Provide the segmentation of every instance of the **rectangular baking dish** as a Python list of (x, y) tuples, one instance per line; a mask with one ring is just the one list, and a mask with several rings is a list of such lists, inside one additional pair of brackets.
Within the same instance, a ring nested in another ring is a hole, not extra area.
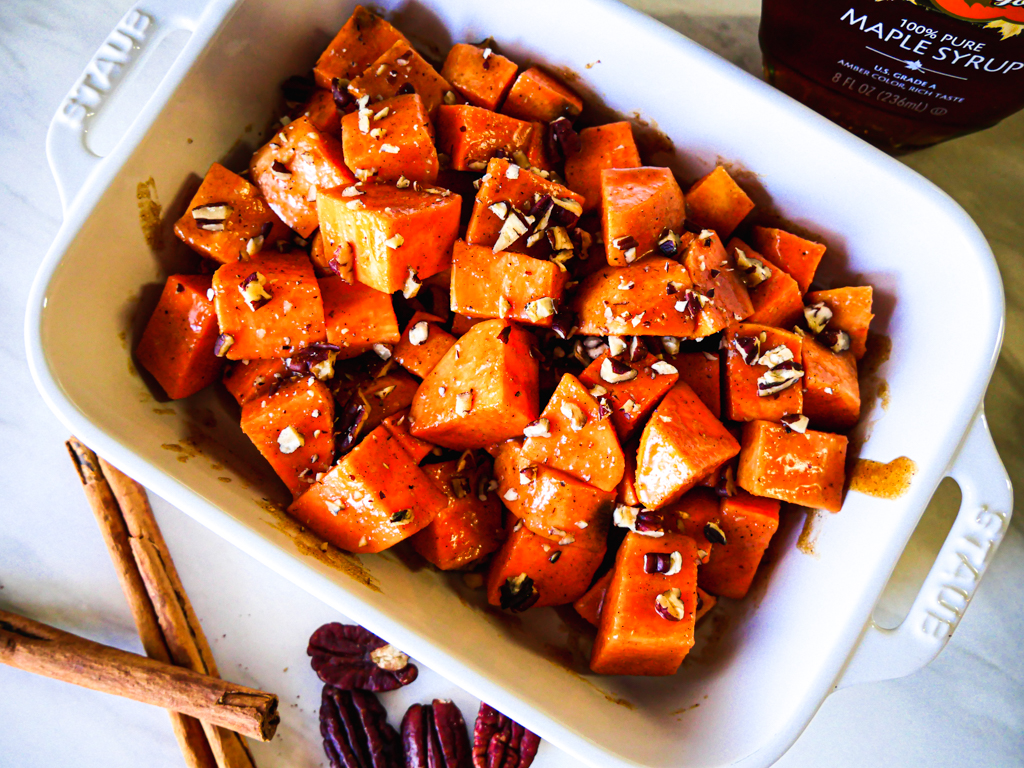
[[(694, 179), (722, 159), (738, 170), (758, 201), (828, 242), (822, 285), (872, 283), (877, 296), (875, 329), (891, 340), (892, 351), (869, 386), (886, 385), (886, 397), (873, 400), (856, 441), (860, 456), (885, 462), (906, 455), (918, 469), (906, 494), (888, 501), (850, 492), (841, 513), (820, 518), (813, 555), (797, 550), (804, 515), (787, 512), (763, 572), (747, 601), (718, 609), (678, 675), (667, 679), (615, 679), (589, 675), (574, 622), (548, 611), (511, 618), (485, 608), (457, 577), (407, 566), (394, 553), (358, 558), (327, 549), (279, 513), (282, 489), (237, 428), (237, 413), (212, 391), (178, 403), (157, 402), (132, 366), (130, 352), (138, 305), (147, 306), (180, 252), (169, 229), (211, 161), (244, 164), (278, 102), (278, 84), (288, 75), (306, 71), (355, 3), (296, 0), (143, 0), (125, 17), (61, 106), (48, 134), (48, 152), (65, 208), (65, 221), (32, 286), (26, 323), (28, 357), (40, 392), (69, 429), (112, 462), (243, 550), (592, 766), (767, 766), (797, 738), (827, 694), (842, 685), (905, 675), (932, 660), (953, 632), (1007, 526), (1012, 493), (979, 408), (1001, 343), (1004, 309), (1000, 279), (990, 250), (976, 226), (950, 198), (918, 175), (697, 45), (645, 16), (608, 0), (481, 2), (438, 0), (381, 3), (401, 29), (436, 49), (493, 35), (511, 57), (570, 73), (581, 92), (674, 142), (647, 160), (673, 166), (684, 180)], [(960, 514), (907, 619), (896, 629), (881, 629), (870, 620), (873, 607), (930, 497), (944, 476), (954, 476), (964, 493)], [(128, 99), (141, 111), (105, 158), (90, 153), (85, 141), (118, 96), (158, 58), (162, 42), (187, 38), (163, 79)]]

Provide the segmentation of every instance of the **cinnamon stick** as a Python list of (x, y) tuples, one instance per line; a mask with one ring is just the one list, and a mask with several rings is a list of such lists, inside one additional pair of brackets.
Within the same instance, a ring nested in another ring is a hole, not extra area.
[(0, 662), (26, 671), (175, 711), (262, 741), (272, 739), (279, 722), (278, 699), (272, 694), (238, 685), (94, 642), (0, 609)]

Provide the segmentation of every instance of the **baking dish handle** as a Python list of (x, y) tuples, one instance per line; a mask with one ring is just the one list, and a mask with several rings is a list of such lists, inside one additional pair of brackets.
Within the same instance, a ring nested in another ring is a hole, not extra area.
[(985, 572), (1005, 534), (1012, 512), (1013, 493), (1009, 478), (994, 445), (983, 409), (980, 409), (948, 473), (960, 485), (962, 500), (957, 517), (905, 620), (895, 629), (885, 629), (870, 621), (859, 644), (834, 688), (903, 677), (921, 669), (936, 657), (951, 637), (975, 593)]
[(64, 99), (50, 123), (46, 139), (47, 157), (56, 182), (63, 210), (66, 214), (82, 190), (104, 162), (104, 158), (89, 149), (86, 139), (93, 118), (110, 103), (112, 96), (125, 81), (129, 72), (139, 65), (145, 65), (146, 54), (157, 49), (169, 34), (181, 30), (194, 32), (209, 0), (141, 0), (124, 15), (93, 56)]

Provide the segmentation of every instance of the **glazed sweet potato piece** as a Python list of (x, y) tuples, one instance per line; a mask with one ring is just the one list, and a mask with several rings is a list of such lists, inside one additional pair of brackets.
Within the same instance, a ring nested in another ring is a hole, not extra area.
[(540, 463), (559, 470), (608, 492), (614, 491), (622, 478), (624, 471), (623, 453), (610, 416), (574, 375), (565, 373), (540, 416), (542, 426), (546, 426), (546, 434), (532, 435), (527, 438), (523, 447), (523, 457), (531, 462)]
[(356, 6), (352, 15), (320, 56), (314, 69), (315, 80), (321, 88), (330, 89), (334, 79), (350, 80), (358, 76), (396, 42), (405, 40), (404, 36), (388, 22), (376, 14), (361, 6)]
[[(471, 328), (483, 320), (484, 318), (471, 317), (455, 312), (452, 321), (452, 333), (457, 337), (464, 335)], [(454, 276), (454, 262), (452, 275)]]
[(501, 297), (500, 287), (503, 283), (502, 267), (504, 263), (505, 251), (494, 252), (490, 246), (471, 245), (462, 240), (457, 240), (453, 247), (451, 275), (451, 309), (460, 315), (472, 318), (499, 318), (501, 311), (499, 306)]
[(596, 627), (600, 622), (601, 611), (608, 587), (611, 581), (614, 572), (610, 571), (603, 576), (599, 578), (587, 592), (573, 603), (574, 608), (580, 616)]
[(643, 423), (665, 395), (671, 390), (678, 380), (678, 372), (656, 365), (659, 361), (649, 354), (636, 361), (613, 360), (609, 354), (605, 353), (589, 365), (579, 376), (580, 381), (590, 389), (590, 393), (611, 410), (611, 419), (621, 442), (626, 442), (639, 425)]
[(616, 492), (616, 502), (629, 506), (639, 506), (639, 500), (636, 494), (635, 482), (636, 478), (636, 456), (639, 444), (635, 441), (631, 441), (623, 447), (624, 461), (624, 473)]
[(302, 252), (279, 253), (263, 251), (249, 262), (236, 262), (219, 267), (212, 280), (218, 324), (223, 338), (221, 352), (230, 360), (291, 357), (309, 345), (327, 340), (323, 303), (319, 286), (307, 255)]
[(216, 311), (208, 295), (211, 285), (211, 277), (203, 275), (172, 275), (167, 280), (159, 300), (136, 349), (136, 358), (145, 369), (150, 372), (171, 399), (185, 398), (204, 388), (219, 377), (223, 362), (214, 352), (219, 334)]
[(494, 52), (491, 48), (461, 43), (456, 43), (449, 51), (440, 74), (450, 83), (452, 87), (472, 105), (496, 111), (505, 98), (515, 78), (518, 67), (514, 62)]
[(802, 341), (802, 358), (805, 374), (803, 381), (803, 407), (801, 412), (809, 418), (812, 425), (818, 429), (837, 431), (844, 431), (854, 427), (859, 419), (861, 406), (856, 359), (852, 351), (845, 351), (837, 354), (809, 337)]
[(569, 604), (575, 601), (585, 593), (604, 556), (604, 551), (595, 551), (573, 544), (561, 545), (533, 533), (524, 524), (515, 528), (494, 556), (487, 576), (486, 587), (489, 604), (518, 612), (528, 608)]
[(422, 469), (448, 499), (448, 504), (437, 515), (431, 523), (411, 538), (412, 548), (441, 571), (464, 568), (499, 548), (504, 540), (506, 533), (502, 526), (502, 507), (495, 492), (486, 490), (490, 467), (489, 462), (473, 468), (459, 459), (427, 466)]
[(780, 229), (773, 228), (753, 227), (753, 242), (757, 251), (796, 280), (802, 294), (807, 292), (826, 249), (825, 245), (811, 241)]
[(423, 529), (447, 506), (447, 498), (415, 463), (395, 437), (384, 428), (377, 428), (289, 507), (288, 512), (326, 540), (343, 550), (359, 553), (374, 553), (387, 549)]
[[(725, 391), (724, 396), (726, 417), (734, 421), (751, 421), (761, 419), (778, 422), (785, 415), (802, 413), (803, 409), (803, 394), (800, 379), (802, 360), (802, 338), (796, 334), (766, 326), (744, 323), (727, 330), (724, 337), (724, 351), (726, 359)], [(784, 381), (775, 382), (769, 369), (780, 371), (792, 365), (788, 386)]]
[(247, 402), (242, 409), (241, 428), (296, 497), (306, 492), (316, 475), (329, 469), (333, 461), (333, 443), (334, 401), (329, 389), (321, 382), (307, 377), (284, 385), (273, 392)]
[(720, 499), (714, 491), (705, 487), (696, 487), (689, 491), (676, 501), (660, 509), (665, 529), (677, 531), (693, 539), (697, 548), (697, 557), (700, 564), (706, 564), (714, 547), (714, 543), (708, 538), (708, 533), (715, 533), (708, 530), (708, 523), (718, 524), (720, 516)]
[(732, 254), (726, 250), (717, 234), (709, 230), (704, 230), (686, 247), (684, 262), (697, 292), (705, 298), (701, 300), (702, 308), (696, 331), (697, 338), (705, 337), (741, 322), (752, 314), (754, 310), (744, 280), (737, 270)]
[(583, 106), (582, 99), (562, 82), (536, 67), (531, 67), (521, 73), (515, 81), (502, 109), (503, 113), (522, 120), (548, 123), (560, 117), (565, 117), (572, 121), (581, 113)]
[(358, 281), (385, 293), (392, 293), (403, 288), (411, 276), (421, 281), (448, 268), (453, 244), (458, 234), (461, 199), (445, 190), (428, 191), (374, 183), (368, 183), (322, 191), (317, 198), (326, 250), (329, 255), (349, 244), (354, 260), (354, 274)]
[(700, 351), (698, 352), (684, 352), (673, 355), (665, 354), (664, 359), (676, 368), (679, 374), (679, 379), (689, 385), (717, 419), (721, 419), (721, 377), (720, 354)]
[(476, 325), (460, 339), (427, 376), (416, 393), (411, 410), (412, 434), (435, 444), (457, 449), (481, 448), (522, 434), (524, 428), (538, 417), (538, 362), (529, 354), (529, 347), (535, 343), (531, 333), (501, 320), (489, 320)]
[(355, 178), (345, 165), (341, 141), (319, 130), (304, 116), (290, 122), (254, 154), (250, 162), (250, 177), (259, 187), (264, 197), (277, 215), (304, 238), (309, 238), (319, 225), (318, 217), (317, 194), (325, 190), (354, 182)]
[(846, 332), (850, 337), (851, 349), (858, 361), (865, 355), (869, 326), (874, 316), (872, 312), (873, 290), (871, 286), (858, 286), (811, 292), (805, 296), (806, 304), (824, 303), (833, 313), (829, 326)]
[(585, 198), (584, 212), (599, 211), (601, 204), (601, 174), (604, 169), (619, 168), (635, 168), (641, 165), (639, 154), (633, 137), (631, 123), (623, 121), (583, 129), (579, 134), (580, 151), (566, 158), (565, 175), (567, 186)]
[(410, 456), (415, 464), (419, 464), (432, 452), (435, 446), (412, 435), (409, 430), (408, 408), (388, 416), (381, 421), (381, 425), (396, 439)]
[(421, 312), (416, 312), (407, 325), (398, 344), (393, 351), (393, 356), (396, 362), (411, 373), (422, 378), (426, 377), (457, 341), (456, 337), (450, 334), (441, 327), (441, 320), (436, 316)]
[[(338, 432), (337, 451), (339, 455), (345, 453), (353, 447), (365, 436), (382, 424), (387, 418), (401, 414), (409, 409), (419, 385), (415, 378), (398, 368), (382, 372), (372, 379), (362, 382), (352, 390), (345, 402), (335, 428)], [(423, 457), (418, 455), (417, 462)]]
[(638, 167), (622, 169), (612, 168), (601, 171), (602, 230), (608, 264), (622, 266), (632, 263), (656, 250), (658, 242), (667, 232), (677, 232), (682, 229), (686, 208), (683, 194), (670, 169), (659, 167)]
[(348, 284), (339, 277), (326, 277), (319, 280), (323, 302), (328, 342), (339, 347), (338, 358), (345, 359), (356, 356), (370, 349), (375, 343), (393, 344), (399, 341), (400, 335), (391, 295), (374, 289), (361, 283)]
[(358, 178), (365, 180), (372, 176), (382, 181), (396, 182), (402, 177), (419, 183), (432, 184), (436, 181), (439, 168), (438, 158), (433, 139), (433, 129), (422, 100), (417, 93), (396, 96), (359, 109), (344, 116), (341, 121), (343, 150), (346, 164)]
[(200, 254), (217, 262), (224, 263), (247, 259), (265, 246), (269, 246), (288, 235), (288, 229), (270, 207), (257, 187), (215, 162), (210, 168), (185, 213), (175, 224), (174, 229), (176, 236)]
[(402, 39), (393, 44), (359, 75), (351, 80), (348, 87), (349, 92), (358, 99), (368, 95), (371, 106), (375, 103), (410, 91), (420, 96), (429, 117), (433, 120), (447, 93), (451, 92), (451, 86), (406, 40)]
[(711, 533), (716, 537), (709, 560), (698, 569), (698, 586), (715, 596), (740, 599), (746, 596), (763, 555), (778, 527), (780, 501), (758, 497), (741, 492), (734, 496), (721, 499), (719, 515), (713, 520), (715, 528)]
[[(612, 577), (604, 601), (590, 663), (591, 670), (599, 674), (660, 676), (674, 674), (693, 645), (696, 604), (697, 561), (695, 543), (688, 537), (670, 531), (658, 539), (629, 532), (618, 552)], [(680, 568), (675, 574), (649, 573), (647, 564), (655, 559), (676, 560)]]
[(272, 390), (282, 381), (292, 376), (282, 358), (268, 359), (241, 360), (231, 363), (225, 370), (222, 380), (226, 388), (239, 405), (244, 405), (251, 400), (261, 396)]
[[(727, 251), (748, 284), (748, 294), (754, 311), (745, 322), (790, 329), (802, 318), (803, 300), (799, 286), (792, 277), (738, 238), (734, 238), (727, 244)], [(746, 268), (738, 266), (741, 260), (752, 265)]]
[(778, 424), (765, 421), (752, 421), (744, 426), (737, 478), (738, 485), (753, 495), (775, 499), (813, 508), (820, 508), (835, 512), (840, 511), (845, 480), (845, 465), (847, 438), (841, 435), (809, 430), (801, 434)]
[(481, 107), (466, 105), (442, 105), (437, 111), (437, 136), (439, 150), (451, 157), (451, 166), (454, 170), (484, 172), (491, 158), (497, 155), (512, 157), (519, 153), (525, 157), (535, 127), (531, 123), (500, 114)]
[(301, 110), (301, 114), (306, 116), (318, 131), (324, 132), (336, 138), (341, 137), (341, 122), (342, 114), (338, 107), (331, 90), (325, 89), (316, 89)]
[(637, 461), (636, 490), (641, 503), (649, 509), (656, 509), (677, 499), (713, 470), (740, 452), (740, 445), (726, 428), (716, 419), (688, 385), (678, 381), (657, 407), (644, 428), (641, 438)]
[(736, 182), (724, 167), (719, 165), (712, 171), (694, 183), (686, 193), (687, 217), (690, 223), (696, 228), (713, 230), (723, 239), (727, 239), (740, 223), (754, 207), (754, 203)]

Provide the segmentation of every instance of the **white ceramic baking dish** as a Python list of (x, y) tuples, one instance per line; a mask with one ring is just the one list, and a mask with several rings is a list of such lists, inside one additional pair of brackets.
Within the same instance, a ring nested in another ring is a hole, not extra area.
[[(1001, 342), (1004, 309), (1000, 280), (989, 247), (966, 213), (926, 180), (738, 69), (647, 17), (607, 0), (506, 0), (492, 3), (440, 0), (383, 3), (403, 29), (438, 46), (494, 35), (513, 57), (577, 72), (578, 86), (623, 115), (635, 114), (673, 139), (678, 152), (670, 159), (687, 179), (707, 170), (720, 158), (752, 173), (744, 177), (763, 202), (828, 239), (824, 284), (871, 283), (877, 288), (876, 329), (892, 340), (892, 355), (878, 373), (888, 384), (888, 410), (874, 404), (861, 456), (882, 461), (908, 455), (919, 469), (907, 494), (891, 501), (850, 493), (842, 512), (821, 522), (813, 557), (795, 547), (804, 516), (790, 512), (773, 546), (770, 565), (747, 601), (722, 609), (679, 674), (670, 679), (607, 679), (588, 675), (570, 651), (579, 636), (548, 611), (510, 620), (485, 609), (454, 577), (408, 567), (392, 554), (347, 560), (336, 553), (321, 556), (266, 503), (282, 492), (233, 422), (236, 414), (213, 392), (176, 404), (156, 403), (130, 363), (130, 340), (141, 289), (161, 283), (177, 252), (168, 226), (212, 160), (244, 161), (278, 101), (278, 82), (307, 69), (355, 3), (300, 0), (143, 0), (123, 21), (62, 105), (46, 139), (66, 218), (32, 288), (25, 330), (30, 361), (40, 392), (69, 429), (127, 472), (244, 550), (566, 750), (595, 766), (767, 766), (794, 741), (828, 693), (842, 685), (908, 674), (935, 657), (953, 632), (1002, 536), (1011, 511), (1011, 490), (979, 407)], [(953, 476), (964, 491), (960, 514), (906, 621), (886, 631), (871, 622), (871, 611), (933, 491), (944, 476)], [(84, 142), (118, 93), (158, 58), (160, 42), (187, 39), (163, 80), (128, 100), (144, 106), (105, 159), (89, 153)], [(157, 194), (170, 216), (159, 231), (164, 247), (150, 248), (138, 212)]]

